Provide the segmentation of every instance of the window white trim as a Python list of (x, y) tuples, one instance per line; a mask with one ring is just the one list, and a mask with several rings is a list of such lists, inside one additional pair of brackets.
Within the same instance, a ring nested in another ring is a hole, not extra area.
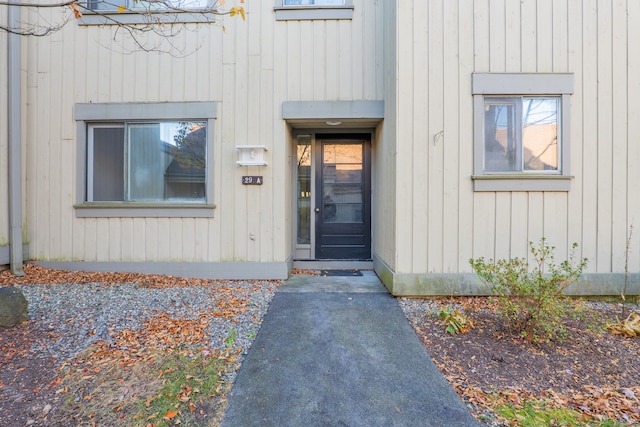
[[(573, 92), (573, 74), (567, 73), (473, 73), (472, 78), (473, 108), (474, 114), (474, 173), (471, 178), (474, 182), (474, 191), (569, 191), (572, 177), (569, 170), (570, 164), (570, 96)], [(484, 105), (485, 95), (500, 96), (512, 96), (543, 95), (559, 96), (561, 101), (560, 114), (558, 130), (561, 143), (559, 158), (558, 172), (554, 174), (530, 171), (513, 173), (498, 173), (488, 174), (484, 172), (484, 157), (485, 153), (484, 134)]]
[(284, 0), (276, 0), (276, 5), (274, 8), (276, 20), (331, 20), (352, 19), (354, 6), (352, 0), (345, 0), (344, 5), (284, 5)]
[[(213, 166), (214, 162), (213, 145), (214, 124), (216, 117), (216, 102), (185, 102), (183, 103), (98, 103), (74, 104), (74, 117), (76, 121), (77, 143), (76, 167), (78, 172), (76, 176), (76, 205), (74, 205), (77, 217), (212, 217), (215, 206), (213, 195)], [(88, 171), (87, 167), (88, 143), (88, 124), (101, 123), (108, 125), (114, 122), (136, 121), (137, 120), (198, 120), (207, 122), (206, 151), (207, 166), (205, 176), (206, 200), (202, 203), (158, 202), (87, 202)]]

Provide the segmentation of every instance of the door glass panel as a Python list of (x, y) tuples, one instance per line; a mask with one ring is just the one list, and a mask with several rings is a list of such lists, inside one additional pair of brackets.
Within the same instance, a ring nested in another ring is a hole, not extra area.
[(310, 219), (311, 197), (311, 137), (306, 135), (298, 137), (297, 154), (297, 210), (298, 214), (297, 223), (297, 244), (310, 244)]
[(363, 144), (324, 144), (323, 149), (323, 169), (322, 173), (323, 195), (322, 205), (323, 213), (323, 222), (328, 223), (363, 223), (363, 192), (362, 183), (363, 177), (362, 170)]

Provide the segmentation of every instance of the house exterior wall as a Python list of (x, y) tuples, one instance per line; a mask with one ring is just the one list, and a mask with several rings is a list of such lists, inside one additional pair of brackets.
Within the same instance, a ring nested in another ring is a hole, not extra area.
[[(9, 217), (8, 206), (9, 197), (8, 194), (8, 139), (7, 126), (8, 122), (7, 111), (8, 106), (6, 100), (0, 103), (0, 207), (0, 264), (8, 264)], [(7, 67), (0, 67), (0, 99), (5, 100), (8, 98), (8, 84)], [(5, 57), (8, 36), (6, 32), (0, 32), (0, 45), (3, 47), (2, 52)], [(0, 9), (0, 25), (6, 25), (7, 21), (7, 7)], [(1, 253), (6, 251), (4, 257)]]
[[(528, 257), (528, 241), (538, 242), (542, 236), (556, 248), (556, 259), (565, 260), (573, 242), (579, 243), (579, 255), (590, 259), (581, 293), (619, 290), (625, 271), (627, 237), (632, 224), (637, 228), (640, 216), (639, 166), (640, 157), (638, 112), (640, 108), (640, 51), (633, 45), (640, 35), (640, 4), (630, 1), (564, 0), (487, 1), (397, 0), (397, 122), (396, 243), (394, 280), (387, 285), (397, 294), (479, 292), (467, 260), (481, 256), (491, 258)], [(473, 192), (473, 101), (471, 87), (472, 72), (544, 73), (573, 73), (575, 91), (571, 96), (570, 153), (571, 187), (570, 192), (506, 191)], [(640, 247), (637, 230), (628, 253), (628, 271), (637, 272), (640, 267)], [(637, 277), (632, 281), (637, 289)]]
[[(293, 250), (293, 189), (291, 167), (295, 154), (289, 127), (281, 116), (282, 102), (303, 100), (324, 101), (378, 100), (383, 98), (382, 44), (382, 6), (377, 2), (356, 2), (352, 20), (275, 21), (274, 2), (253, 1), (245, 3), (246, 21), (224, 17), (225, 33), (219, 25), (193, 23), (185, 33), (171, 41), (189, 52), (183, 57), (134, 50), (124, 56), (119, 43), (131, 47), (113, 26), (82, 26), (72, 23), (47, 38), (25, 38), (26, 86), (25, 158), (28, 177), (26, 188), (27, 233), (31, 242), (29, 256), (48, 266), (146, 271), (149, 263), (175, 265), (185, 261), (193, 263), (193, 270), (242, 278), (247, 269), (259, 276), (286, 277)], [(79, 143), (73, 107), (81, 103), (159, 103), (211, 101), (217, 102), (213, 148), (213, 218), (173, 217), (169, 218), (131, 217), (93, 218), (78, 217), (76, 210), (78, 184), (84, 179), (74, 165)], [(237, 145), (266, 145), (267, 166), (237, 167)], [(264, 175), (263, 186), (241, 186), (241, 175)]]

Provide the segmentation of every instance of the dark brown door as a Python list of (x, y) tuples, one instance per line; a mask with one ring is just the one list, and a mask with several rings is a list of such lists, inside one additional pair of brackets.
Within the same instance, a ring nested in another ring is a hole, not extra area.
[(316, 222), (316, 259), (351, 259), (366, 260), (371, 259), (371, 200), (370, 167), (370, 136), (366, 134), (346, 135), (317, 134), (316, 158), (318, 162), (316, 169)]

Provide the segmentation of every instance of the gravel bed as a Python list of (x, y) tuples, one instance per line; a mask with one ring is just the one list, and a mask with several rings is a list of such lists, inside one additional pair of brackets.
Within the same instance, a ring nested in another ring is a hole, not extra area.
[[(56, 339), (45, 343), (34, 343), (33, 352), (44, 358), (52, 358), (59, 362), (69, 360), (98, 340), (113, 342), (111, 336), (125, 329), (138, 330), (148, 318), (161, 312), (167, 313), (170, 317), (193, 319), (216, 310), (215, 302), (228, 296), (228, 288), (234, 293), (248, 299), (247, 311), (232, 318), (213, 318), (209, 323), (209, 348), (223, 348), (231, 330), (234, 335), (233, 348), (246, 355), (259, 329), (262, 320), (277, 289), (277, 282), (230, 281), (216, 283), (210, 286), (154, 288), (146, 288), (131, 284), (104, 285), (99, 283), (87, 284), (43, 285), (15, 285), (23, 292), (29, 303), (29, 317), (51, 333)], [(223, 286), (227, 293), (216, 294)]]

